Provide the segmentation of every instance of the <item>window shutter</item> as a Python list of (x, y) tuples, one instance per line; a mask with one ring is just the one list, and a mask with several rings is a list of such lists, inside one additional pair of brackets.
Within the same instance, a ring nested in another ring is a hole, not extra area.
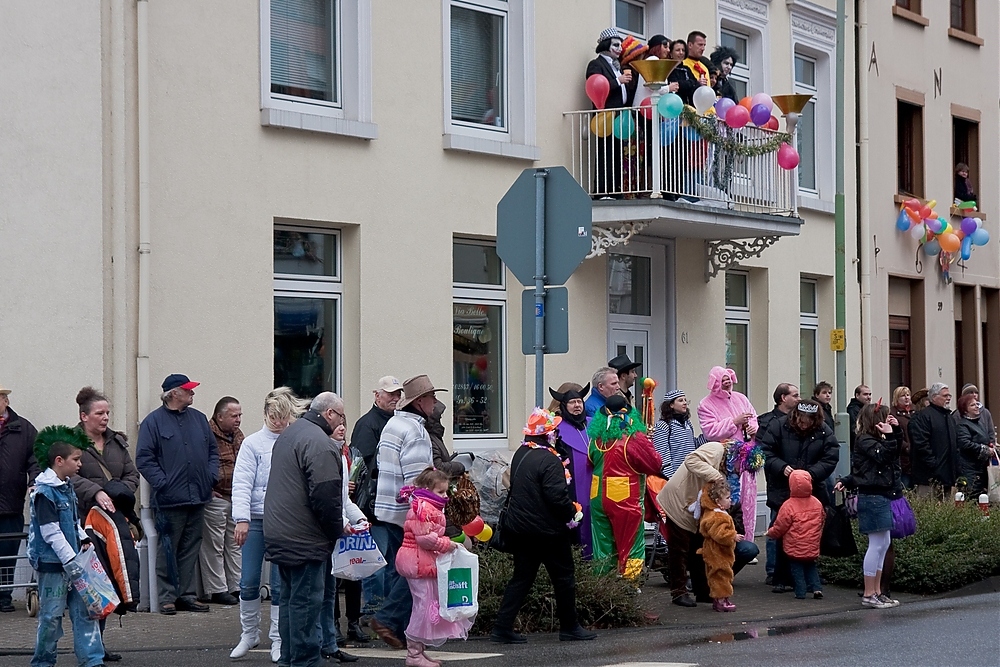
[(335, 59), (335, 45), (332, 38), (335, 33), (333, 0), (271, 0), (270, 7), (271, 69), (271, 92), (332, 102), (336, 102)]
[(504, 114), (506, 75), (504, 68), (504, 56), (505, 44), (503, 16), (452, 5), (451, 10), (451, 112), (452, 120), (501, 127), (507, 123)]

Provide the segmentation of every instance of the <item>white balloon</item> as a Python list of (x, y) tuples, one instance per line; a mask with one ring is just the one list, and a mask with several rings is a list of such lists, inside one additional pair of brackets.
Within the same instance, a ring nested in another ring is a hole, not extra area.
[(982, 228), (983, 222), (981, 218), (976, 217), (974, 219), (976, 226), (977, 231), (978, 229)]
[(717, 97), (714, 91), (710, 86), (704, 85), (696, 89), (693, 95), (693, 100), (694, 106), (699, 115), (703, 115), (715, 104)]
[(910, 230), (911, 237), (915, 240), (922, 240), (924, 237), (926, 232), (925, 225), (920, 223), (913, 226)]

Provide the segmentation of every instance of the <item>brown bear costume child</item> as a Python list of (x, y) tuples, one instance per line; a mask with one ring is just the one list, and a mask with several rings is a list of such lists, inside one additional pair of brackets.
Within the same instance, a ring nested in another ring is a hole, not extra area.
[(699, 528), (704, 540), (703, 546), (696, 552), (704, 558), (710, 594), (713, 599), (713, 610), (721, 612), (735, 611), (736, 606), (728, 599), (733, 593), (732, 581), (734, 577), (733, 566), (735, 559), (735, 549), (738, 535), (732, 518), (727, 511), (730, 505), (730, 488), (724, 479), (704, 486), (700, 495), (701, 513)]

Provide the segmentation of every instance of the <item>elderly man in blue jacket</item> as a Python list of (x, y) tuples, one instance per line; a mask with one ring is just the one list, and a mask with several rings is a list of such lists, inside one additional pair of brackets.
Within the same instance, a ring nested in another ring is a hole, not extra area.
[(195, 592), (195, 569), (202, 541), (203, 515), (219, 473), (219, 454), (217, 444), (205, 414), (191, 407), (198, 383), (181, 374), (171, 374), (162, 382), (162, 406), (147, 415), (140, 425), (136, 455), (136, 466), (152, 488), (152, 505), (155, 512), (159, 545), (156, 571), (160, 614), (173, 615), (178, 610), (209, 612), (209, 606), (198, 602)]

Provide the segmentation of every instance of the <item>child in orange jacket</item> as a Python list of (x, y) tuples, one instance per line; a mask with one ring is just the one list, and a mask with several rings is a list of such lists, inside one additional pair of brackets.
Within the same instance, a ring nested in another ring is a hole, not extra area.
[(729, 599), (733, 592), (732, 582), (734, 577), (733, 565), (735, 561), (735, 549), (738, 537), (734, 522), (728, 511), (731, 504), (729, 484), (723, 479), (705, 485), (700, 495), (701, 511), (699, 530), (704, 539), (703, 546), (696, 551), (703, 556), (714, 611), (721, 612), (735, 611), (736, 607)]
[(790, 498), (783, 503), (772, 526), (767, 531), (767, 537), (782, 540), (781, 547), (788, 560), (796, 599), (805, 599), (807, 591), (812, 591), (815, 599), (822, 599), (823, 595), (816, 562), (820, 554), (820, 545), (825, 519), (825, 510), (821, 502), (812, 495), (812, 477), (806, 470), (793, 470), (789, 476)]

